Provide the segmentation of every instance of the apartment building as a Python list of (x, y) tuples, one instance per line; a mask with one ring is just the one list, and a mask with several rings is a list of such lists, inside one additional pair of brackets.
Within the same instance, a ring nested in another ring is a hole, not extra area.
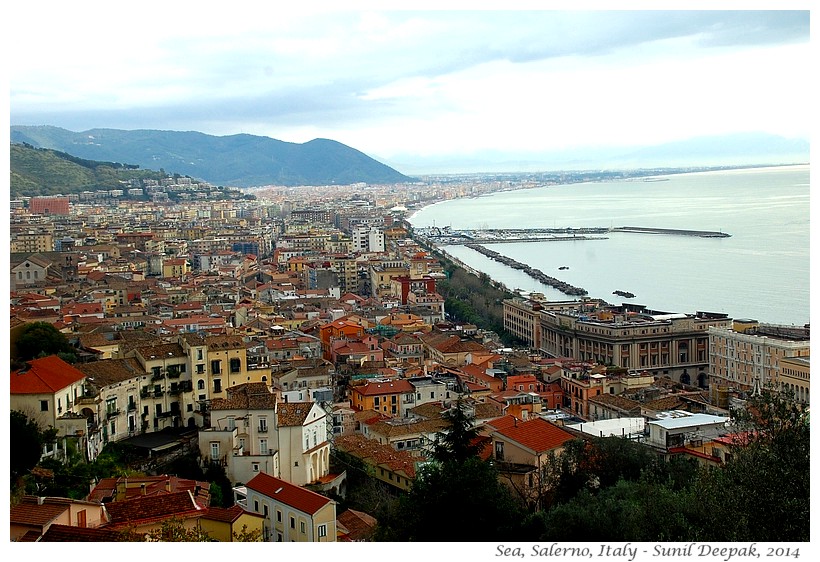
[[(783, 327), (772, 325), (762, 325), (755, 322), (741, 320), (731, 326), (710, 328), (708, 332), (709, 344), (710, 386), (714, 399), (727, 390), (748, 391), (755, 387), (764, 388), (769, 386), (794, 390), (796, 400), (808, 401), (809, 382), (808, 375), (808, 359), (810, 355), (810, 343), (808, 328)], [(801, 358), (807, 358), (805, 363), (793, 361)], [(793, 360), (784, 365), (784, 361)], [(804, 378), (797, 373), (805, 374)]]

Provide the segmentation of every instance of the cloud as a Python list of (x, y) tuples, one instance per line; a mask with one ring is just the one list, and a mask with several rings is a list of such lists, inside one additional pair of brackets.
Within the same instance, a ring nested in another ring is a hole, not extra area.
[[(252, 11), (243, 2), (218, 12), (169, 5), (161, 17), (142, 7), (112, 20), (94, 21), (72, 7), (59, 5), (46, 21), (30, 6), (10, 40), (21, 46), (11, 58), (10, 103), (12, 124), (51, 124), (81, 131), (96, 127), (192, 130), (221, 135), (245, 132), (299, 143), (321, 136), (385, 155), (473, 152), (495, 148), (549, 150), (569, 146), (666, 141), (690, 135), (718, 133), (753, 126), (805, 134), (799, 112), (808, 110), (807, 80), (799, 68), (808, 68), (809, 11), (352, 11), (285, 11), (274, 18)], [(36, 20), (41, 26), (35, 44), (29, 31)]]

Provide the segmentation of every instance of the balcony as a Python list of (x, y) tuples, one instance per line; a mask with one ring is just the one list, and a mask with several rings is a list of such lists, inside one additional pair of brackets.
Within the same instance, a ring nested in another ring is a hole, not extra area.
[(121, 410), (114, 408), (110, 409), (106, 409), (106, 416), (109, 418), (115, 417), (119, 415)]
[(165, 378), (165, 373), (164, 375), (161, 371), (160, 373), (156, 373), (152, 374), (151, 379), (151, 381), (157, 381), (161, 380)]
[(158, 398), (162, 396), (163, 392), (161, 389), (155, 389), (153, 392), (153, 396), (156, 398)]
[(142, 388), (140, 392), (140, 398), (144, 399), (148, 398), (151, 394), (151, 391), (147, 388)]
[(268, 431), (268, 427), (266, 426), (264, 427), (258, 427), (257, 430), (258, 433), (267, 433)]
[(132, 402), (127, 405), (127, 410), (128, 412), (135, 411), (137, 408), (137, 404)]

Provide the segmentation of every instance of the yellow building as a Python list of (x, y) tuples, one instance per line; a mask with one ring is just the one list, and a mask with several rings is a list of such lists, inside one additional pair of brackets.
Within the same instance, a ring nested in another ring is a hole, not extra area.
[(264, 520), (264, 533), (263, 540), (267, 542), (336, 542), (337, 533), (336, 524), (336, 502), (322, 495), (262, 472), (249, 481), (244, 488), (245, 498), (239, 498), (238, 503), (247, 509), (263, 516)]
[[(808, 401), (808, 358), (811, 354), (808, 328), (785, 327), (770, 325), (750, 325), (751, 321), (742, 321), (742, 324), (729, 328), (712, 328), (708, 331), (709, 343), (710, 389), (714, 397), (727, 390), (750, 391), (756, 386), (763, 388), (767, 387), (796, 389), (796, 399), (801, 400), (801, 395)], [(787, 364), (788, 374), (784, 373), (784, 360), (806, 358), (805, 364), (792, 362)]]
[(200, 529), (213, 539), (220, 542), (233, 542), (247, 534), (258, 533), (258, 541), (263, 541), (264, 525), (265, 518), (259, 514), (247, 511), (239, 505), (235, 504), (229, 508), (209, 507), (207, 512), (200, 520)]

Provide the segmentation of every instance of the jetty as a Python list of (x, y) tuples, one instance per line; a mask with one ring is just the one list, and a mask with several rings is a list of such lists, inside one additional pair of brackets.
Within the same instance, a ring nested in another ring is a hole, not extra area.
[(552, 287), (567, 295), (574, 296), (586, 296), (589, 292), (582, 288), (578, 287), (544, 274), (541, 270), (533, 268), (525, 264), (477, 244), (465, 244), (465, 246), (511, 268), (520, 270), (526, 273), (534, 279), (544, 284)]
[(610, 229), (614, 232), (625, 232), (647, 234), (677, 235), (702, 237), (709, 238), (722, 238), (729, 237), (732, 235), (718, 231), (707, 231), (680, 229), (652, 228), (648, 227), (623, 226)]

